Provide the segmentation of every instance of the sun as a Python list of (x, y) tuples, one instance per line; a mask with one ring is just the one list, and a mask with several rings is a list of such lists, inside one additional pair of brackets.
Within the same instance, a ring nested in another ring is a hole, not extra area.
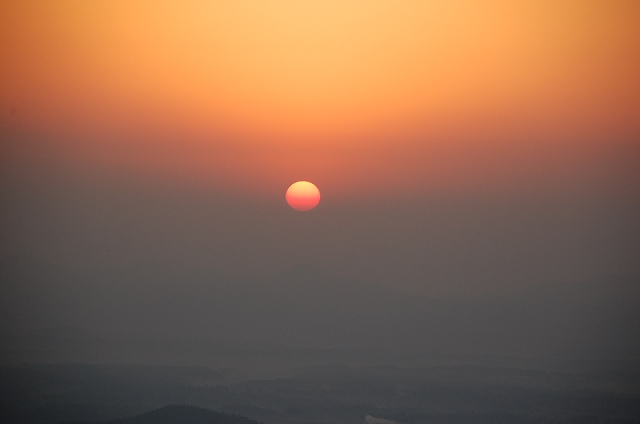
[(320, 192), (316, 186), (312, 183), (307, 181), (298, 181), (289, 186), (286, 192), (286, 200), (290, 207), (298, 211), (308, 211), (314, 209), (318, 204), (320, 200)]

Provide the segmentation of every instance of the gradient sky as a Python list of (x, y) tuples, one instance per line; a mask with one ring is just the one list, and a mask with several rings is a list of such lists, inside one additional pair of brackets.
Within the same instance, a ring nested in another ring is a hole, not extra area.
[[(348, 1), (81, 1), (3, 2), (0, 6), (0, 89), (3, 191), (3, 255), (27, 254), (70, 267), (161, 261), (207, 266), (231, 273), (270, 273), (302, 262), (338, 274), (432, 295), (471, 294), (560, 280), (576, 280), (609, 273), (640, 273), (640, 4), (636, 1)], [(284, 200), (285, 189), (296, 180), (312, 180), (323, 193), (318, 209), (303, 215), (289, 209)]]

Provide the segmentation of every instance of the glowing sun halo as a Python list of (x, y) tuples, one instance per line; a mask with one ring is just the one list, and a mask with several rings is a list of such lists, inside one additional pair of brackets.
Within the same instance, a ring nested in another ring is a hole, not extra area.
[(320, 193), (318, 189), (314, 184), (307, 181), (299, 181), (292, 184), (286, 191), (286, 200), (290, 207), (299, 211), (308, 211), (316, 207), (320, 200)]

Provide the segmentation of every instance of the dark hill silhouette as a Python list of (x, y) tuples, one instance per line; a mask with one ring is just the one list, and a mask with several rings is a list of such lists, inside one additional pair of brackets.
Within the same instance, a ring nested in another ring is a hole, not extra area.
[[(108, 421), (104, 421), (100, 424), (260, 424), (260, 423), (245, 417), (237, 415), (231, 415), (193, 406), (183, 405), (171, 405), (132, 417)], [(66, 421), (57, 424), (88, 424), (84, 422), (73, 421), (73, 422)]]

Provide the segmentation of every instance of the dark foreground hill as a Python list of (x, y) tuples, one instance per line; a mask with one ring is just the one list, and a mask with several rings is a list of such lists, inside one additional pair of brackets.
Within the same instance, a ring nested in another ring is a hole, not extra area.
[[(602, 424), (638, 424), (640, 416), (640, 370), (617, 363), (550, 361), (491, 362), (483, 365), (471, 358), (444, 358), (438, 363), (420, 367), (324, 365), (290, 369), (285, 376), (237, 381), (216, 378), (215, 374), (233, 372), (221, 370), (204, 375), (207, 370), (200, 368), (123, 365), (51, 364), (0, 367), (0, 423), (25, 424), (154, 424), (186, 423), (256, 424), (243, 416), (268, 424), (332, 424), (343, 423), (364, 424), (366, 415), (404, 424), (512, 424), (516, 423), (543, 424), (597, 423)], [(195, 405), (198, 407), (174, 406), (157, 409), (164, 405)]]
[[(208, 409), (184, 405), (171, 405), (132, 417), (102, 422), (104, 424), (261, 424), (256, 421), (237, 415), (232, 415), (216, 412)], [(75, 421), (71, 422), (66, 421), (58, 424), (86, 424), (83, 422), (79, 422)]]

